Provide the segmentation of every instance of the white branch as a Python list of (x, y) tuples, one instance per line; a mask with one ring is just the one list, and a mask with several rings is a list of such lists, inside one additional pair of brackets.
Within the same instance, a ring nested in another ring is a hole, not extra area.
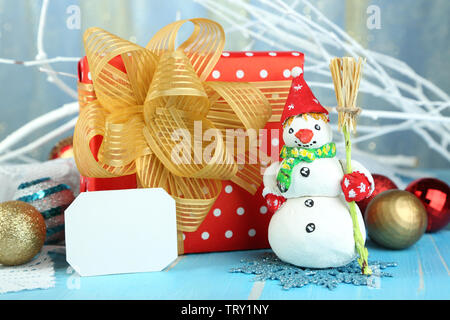
[(50, 141), (69, 131), (70, 131), (74, 128), (77, 121), (78, 117), (74, 118), (65, 124), (58, 128), (45, 135), (29, 144), (23, 147), (5, 154), (7, 155), (0, 156), (0, 163), (17, 157), (23, 155), (36, 149), (40, 147)]
[(74, 102), (69, 104), (66, 104), (59, 108), (41, 116), (33, 120), (14, 132), (7, 136), (4, 140), (0, 142), (0, 155), (6, 152), (15, 144), (21, 141), (32, 133), (38, 129), (45, 127), (45, 126), (68, 116), (78, 113), (79, 107), (78, 102)]
[[(37, 51), (36, 61), (44, 61), (48, 58), (44, 49), (44, 33), (49, 2), (49, 0), (43, 0), (43, 4), (42, 4), (39, 22), (38, 28), (37, 39)], [(65, 84), (62, 80), (60, 80), (57, 74), (52, 74), (48, 76), (48, 81), (54, 84), (73, 98), (76, 99), (78, 98), (78, 93)], [(43, 63), (44, 68), (49, 70), (54, 71), (52, 67), (47, 63)]]
[(0, 63), (5, 64), (10, 64), (21, 65), (25, 67), (30, 67), (42, 65), (51, 64), (61, 62), (77, 62), (81, 59), (78, 57), (56, 57), (54, 58), (38, 60), (24, 61), (19, 60), (9, 59), (0, 58)]
[(78, 79), (77, 75), (64, 72), (57, 71), (45, 69), (41, 67), (40, 66), (39, 71), (42, 72), (55, 75), (59, 75), (68, 77)]

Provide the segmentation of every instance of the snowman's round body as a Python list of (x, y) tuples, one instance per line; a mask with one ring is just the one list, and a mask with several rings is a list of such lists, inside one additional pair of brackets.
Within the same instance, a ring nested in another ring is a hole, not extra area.
[[(339, 160), (335, 157), (317, 158), (312, 162), (300, 161), (293, 167), (290, 173), (290, 185), (287, 190), (280, 190), (277, 177), (284, 163), (273, 163), (266, 171), (264, 175), (264, 183), (265, 187), (263, 195), (271, 193), (287, 199), (275, 213), (270, 222), (268, 233), (269, 243), (274, 252), (281, 260), (298, 266), (314, 268), (322, 268), (343, 266), (355, 259), (356, 255), (353, 226), (348, 204), (345, 199), (341, 187), (341, 182), (344, 176), (345, 161)], [(284, 127), (283, 138), (286, 146), (307, 149), (319, 148), (332, 142), (332, 132), (328, 122), (321, 118), (298, 116), (287, 122)], [(352, 168), (366, 175), (372, 186), (373, 191), (373, 179), (368, 170), (356, 161), (352, 161)], [(356, 205), (359, 228), (364, 240), (366, 235), (363, 218)]]
[[(318, 268), (336, 267), (345, 265), (355, 259), (355, 243), (353, 235), (353, 225), (347, 204), (342, 197), (307, 196), (288, 199), (274, 215), (270, 222), (268, 234), (270, 246), (279, 258), (283, 261), (303, 267)], [(366, 234), (361, 214), (358, 209), (358, 220), (361, 233), (365, 240)]]

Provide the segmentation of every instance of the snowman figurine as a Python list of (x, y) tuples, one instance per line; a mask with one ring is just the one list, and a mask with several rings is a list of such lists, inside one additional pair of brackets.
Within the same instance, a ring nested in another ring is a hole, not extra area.
[[(292, 70), (293, 80), (282, 116), (283, 134), (284, 145), (280, 154), (282, 161), (274, 163), (266, 169), (263, 179), (264, 185), (263, 195), (266, 200), (269, 211), (274, 213), (269, 225), (268, 236), (270, 245), (275, 254), (283, 261), (302, 267), (317, 268), (324, 268), (344, 266), (356, 258), (356, 254), (352, 220), (347, 202), (358, 201), (370, 196), (374, 189), (374, 181), (369, 171), (356, 161), (352, 161), (353, 174), (345, 174), (346, 161), (336, 159), (336, 147), (333, 141), (332, 130), (329, 124), (328, 112), (314, 96), (304, 79), (302, 69), (297, 67)], [(360, 210), (356, 206), (360, 231), (365, 242), (366, 231)]]

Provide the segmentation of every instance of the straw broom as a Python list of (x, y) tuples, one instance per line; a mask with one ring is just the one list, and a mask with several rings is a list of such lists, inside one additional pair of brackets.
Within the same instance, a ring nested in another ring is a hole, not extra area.
[[(335, 89), (338, 106), (338, 129), (342, 131), (344, 135), (346, 151), (346, 174), (352, 173), (351, 160), (351, 150), (350, 131), (356, 132), (357, 116), (362, 110), (356, 106), (356, 102), (360, 81), (363, 61), (360, 57), (357, 62), (355, 58), (348, 57), (342, 58), (335, 58), (331, 60), (330, 68)], [(370, 275), (372, 272), (368, 264), (368, 251), (364, 243), (359, 227), (356, 210), (356, 203), (353, 201), (349, 203), (350, 212), (353, 224), (353, 231), (357, 253), (359, 254), (358, 262), (361, 267), (362, 274)]]

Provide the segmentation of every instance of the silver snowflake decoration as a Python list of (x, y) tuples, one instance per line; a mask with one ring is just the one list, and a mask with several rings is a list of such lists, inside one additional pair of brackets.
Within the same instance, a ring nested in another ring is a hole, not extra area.
[(387, 277), (392, 277), (392, 274), (381, 271), (389, 267), (396, 267), (398, 263), (392, 262), (369, 261), (369, 264), (374, 273), (370, 276), (361, 274), (361, 270), (356, 260), (345, 266), (334, 268), (321, 269), (303, 268), (286, 263), (277, 258), (274, 253), (269, 252), (252, 259), (245, 259), (241, 260), (242, 265), (231, 269), (230, 272), (238, 273), (253, 274), (257, 275), (251, 280), (255, 281), (278, 280), (284, 289), (299, 288), (311, 284), (322, 286), (332, 290), (342, 283), (351, 284), (359, 286), (373, 286), (376, 278)]

